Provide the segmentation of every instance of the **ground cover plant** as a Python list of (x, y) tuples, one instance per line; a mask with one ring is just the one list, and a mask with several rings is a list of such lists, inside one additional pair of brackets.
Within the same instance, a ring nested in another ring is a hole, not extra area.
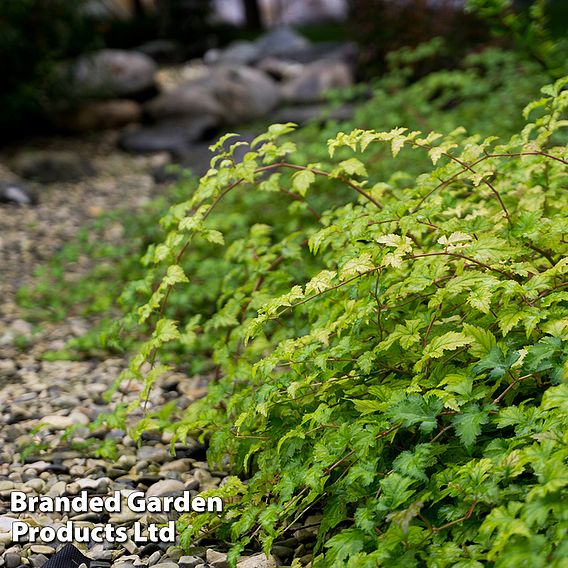
[[(147, 390), (169, 368), (159, 357), (164, 343), (211, 344), (215, 377), (208, 395), (167, 426), (177, 440), (198, 433), (211, 435), (209, 459), (238, 473), (218, 490), (228, 503), (224, 514), (187, 517), (182, 521), (184, 544), (211, 533), (232, 544), (231, 561), (248, 546), (270, 549), (273, 541), (309, 512), (323, 512), (313, 566), (515, 566), (523, 562), (536, 566), (563, 566), (568, 558), (566, 477), (568, 405), (566, 255), (566, 192), (568, 159), (565, 134), (568, 78), (544, 88), (541, 97), (525, 108), (526, 125), (508, 140), (482, 137), (459, 128), (446, 135), (397, 128), (384, 132), (356, 129), (328, 140), (328, 159), (309, 164), (296, 163), (290, 125), (275, 125), (255, 140), (243, 162), (235, 164), (231, 154), (241, 141), (224, 151), (221, 142), (214, 147), (218, 153), (190, 199), (173, 206), (162, 221), (168, 232), (165, 240), (147, 251), (149, 300), (136, 311), (141, 324), (154, 320), (154, 332), (133, 358), (126, 376), (143, 381)], [(226, 261), (213, 314), (186, 305), (182, 318), (173, 319), (165, 307), (178, 289), (191, 289), (192, 272), (182, 266), (185, 253), (200, 239), (223, 247), (225, 239), (215, 223), (217, 206), (231, 193), (275, 193), (282, 190), (297, 197), (288, 218), (311, 216), (314, 221), (277, 227), (254, 223), (245, 237), (230, 241), (217, 255)], [(389, 146), (392, 156), (425, 154), (431, 163), (420, 172), (397, 171), (385, 178), (365, 166), (375, 147)], [(316, 194), (344, 200), (327, 209), (317, 209)], [(132, 434), (157, 426), (151, 410)]]
[[(295, 129), (294, 124), (273, 125), (251, 145), (243, 162), (233, 161), (233, 151), (244, 143), (230, 134), (216, 145), (210, 171), (200, 180), (181, 181), (159, 228), (150, 230), (164, 202), (149, 210), (129, 235), (139, 240), (120, 261), (122, 280), (135, 276), (122, 295), (123, 322), (96, 348), (136, 348), (128, 369), (118, 380), (140, 380), (144, 417), (129, 434), (141, 441), (146, 430), (170, 430), (174, 443), (190, 435), (207, 441), (210, 464), (232, 471), (215, 493), (226, 500), (224, 514), (185, 516), (179, 523), (183, 545), (224, 543), (233, 564), (243, 551), (271, 548), (274, 541), (288, 536), (312, 514), (321, 514), (312, 566), (393, 567), (563, 566), (568, 562), (567, 435), (568, 410), (567, 169), (566, 133), (567, 79), (552, 83), (545, 65), (496, 48), (466, 58), (461, 69), (439, 71), (417, 79), (413, 66), (442, 47), (435, 41), (414, 51), (404, 50), (391, 57), (391, 71), (373, 85), (374, 95), (350, 123)], [(209, 395), (187, 408), (152, 408), (147, 393), (171, 368), (211, 377)], [(108, 266), (109, 286), (85, 291), (86, 313), (105, 313), (117, 285)], [(49, 304), (48, 289), (24, 293), (25, 302)], [(128, 407), (107, 418), (113, 427), (124, 427)], [(89, 338), (76, 342), (77, 355), (94, 353)], [(141, 248), (149, 245), (139, 266), (135, 260)]]

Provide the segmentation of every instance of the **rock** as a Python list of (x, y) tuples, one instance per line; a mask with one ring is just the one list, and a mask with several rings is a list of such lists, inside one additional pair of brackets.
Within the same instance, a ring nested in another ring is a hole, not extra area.
[(262, 56), (262, 52), (257, 45), (253, 42), (243, 40), (239, 40), (230, 44), (224, 50), (212, 49), (207, 52), (204, 57), (205, 64), (222, 64), (249, 65), (255, 62)]
[(358, 50), (356, 44), (352, 43), (334, 42), (320, 42), (313, 43), (303, 48), (294, 50), (280, 56), (279, 59), (292, 63), (308, 64), (325, 59), (330, 60), (347, 63), (352, 68), (356, 65)]
[(55, 553), (55, 549), (53, 547), (45, 545), (33, 545), (29, 548), (33, 553), (40, 554), (48, 555), (53, 554)]
[(227, 558), (227, 554), (216, 551), (212, 549), (208, 549), (206, 552), (206, 559), (208, 564), (213, 568), (229, 568)]
[(110, 98), (137, 95), (154, 87), (154, 78), (157, 68), (155, 62), (145, 54), (135, 51), (128, 51), (112, 49), (104, 49), (91, 54), (81, 56), (75, 63), (71, 71), (73, 86), (83, 95), (94, 95), (98, 97)]
[(218, 70), (216, 76), (212, 78), (209, 84), (215, 97), (221, 104), (224, 111), (223, 116), (224, 120), (228, 125), (256, 120), (265, 116), (275, 108), (280, 101), (280, 93), (277, 83), (264, 73), (258, 70), (247, 67), (239, 67)]
[(31, 205), (37, 202), (34, 194), (27, 186), (19, 182), (0, 181), (0, 203), (12, 203), (20, 205)]
[(207, 116), (217, 120), (223, 116), (223, 109), (218, 101), (216, 101), (209, 89), (204, 85), (198, 83), (198, 81), (192, 81), (178, 87), (172, 91), (164, 93), (146, 103), (144, 110), (152, 119), (157, 120), (183, 116), (198, 117)]
[(142, 446), (137, 452), (137, 457), (139, 460), (143, 460), (151, 462), (162, 463), (169, 460), (170, 456), (169, 452), (164, 448), (152, 446)]
[(249, 67), (242, 66), (238, 67), (225, 67), (213, 68), (204, 76), (185, 83), (171, 91), (163, 94), (145, 105), (145, 110), (155, 120), (171, 117), (209, 115), (226, 124), (232, 124), (256, 120), (264, 116), (276, 107), (280, 99), (280, 93), (277, 83), (263, 72)]
[(153, 568), (178, 568), (178, 566), (175, 562), (171, 562), (165, 561), (167, 562), (162, 562), (154, 565)]
[(294, 549), (279, 545), (273, 545), (271, 551), (274, 555), (283, 560), (290, 559), (294, 554)]
[(124, 132), (119, 139), (118, 146), (128, 152), (139, 153), (146, 153), (169, 152), (175, 155), (179, 155), (193, 143), (209, 137), (212, 132), (216, 132), (217, 120), (210, 116), (201, 116), (190, 119), (174, 120), (165, 120), (153, 126), (148, 126), (133, 130)]
[(20, 555), (16, 553), (8, 552), (4, 555), (5, 564), (6, 568), (17, 568), (20, 564)]
[(237, 568), (275, 568), (279, 565), (276, 560), (273, 556), (268, 557), (263, 553), (261, 553), (242, 560), (237, 563)]
[(179, 568), (195, 568), (203, 562), (201, 558), (194, 556), (183, 556), (179, 559), (178, 564)]
[(163, 39), (157, 39), (145, 43), (133, 49), (149, 57), (157, 63), (161, 65), (179, 63), (182, 58), (181, 48), (175, 42)]
[(95, 170), (89, 161), (75, 153), (66, 151), (36, 150), (31, 150), (20, 153), (15, 159), (14, 164), (15, 169), (22, 177), (43, 183), (65, 182), (76, 181), (95, 174)]
[(142, 107), (138, 102), (131, 100), (118, 100), (98, 101), (93, 101), (86, 103), (75, 109), (66, 109), (61, 111), (53, 112), (50, 118), (56, 127), (63, 130), (78, 133), (96, 130), (117, 129), (131, 123), (140, 121), (142, 114)]
[(162, 553), (161, 550), (157, 550), (159, 551), (156, 551), (150, 555), (147, 561), (149, 566), (153, 566), (158, 563), (161, 557), (162, 557)]
[(17, 519), (10, 517), (4, 516), (0, 516), (0, 532), (3, 532), (10, 533), (12, 529), (12, 524), (17, 521)]
[(72, 426), (73, 426), (73, 420), (68, 416), (52, 415), (48, 415), (40, 421), (54, 430), (63, 430)]
[(274, 29), (260, 37), (256, 42), (256, 46), (263, 55), (268, 56), (285, 56), (296, 51), (304, 49), (309, 46), (309, 41), (291, 28), (287, 26), (283, 26)]
[(14, 361), (10, 359), (0, 359), (0, 378), (4, 378), (14, 376), (17, 372), (17, 367)]
[(283, 98), (288, 102), (299, 104), (312, 103), (323, 100), (325, 93), (331, 89), (346, 88), (351, 86), (354, 80), (351, 70), (347, 64), (330, 60), (321, 60), (309, 65), (306, 65), (301, 75), (283, 84), (282, 89)]
[(172, 496), (180, 494), (184, 491), (185, 487), (183, 482), (172, 479), (168, 479), (159, 481), (151, 486), (146, 493), (146, 497), (159, 497)]
[(32, 555), (28, 557), (29, 562), (33, 568), (40, 568), (46, 563), (48, 559), (45, 555), (41, 554), (37, 554), (39, 555)]

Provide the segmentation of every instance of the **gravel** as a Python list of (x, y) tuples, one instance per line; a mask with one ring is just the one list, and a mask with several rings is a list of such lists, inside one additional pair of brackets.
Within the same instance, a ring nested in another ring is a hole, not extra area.
[[(227, 472), (211, 471), (203, 459), (203, 446), (194, 440), (175, 444), (176, 454), (170, 453), (171, 436), (157, 432), (145, 433), (143, 446), (139, 448), (124, 430), (100, 428), (92, 432), (87, 426), (109, 409), (101, 396), (115, 381), (127, 364), (126, 358), (119, 356), (81, 361), (50, 361), (43, 358), (44, 353), (89, 331), (95, 322), (71, 316), (58, 323), (42, 322), (38, 325), (25, 320), (14, 298), (18, 288), (33, 281), (33, 272), (76, 235), (81, 227), (104, 212), (124, 208), (135, 211), (160, 191), (149, 173), (164, 156), (134, 157), (115, 150), (116, 134), (108, 133), (93, 139), (36, 141), (37, 147), (80, 152), (93, 162), (97, 175), (86, 180), (41, 186), (38, 206), (0, 205), (0, 567), (17, 568), (23, 565), (39, 568), (64, 545), (59, 542), (12, 542), (10, 527), (16, 518), (36, 527), (62, 528), (71, 519), (75, 525), (93, 528), (108, 524), (126, 527), (130, 535), (126, 543), (97, 542), (73, 543), (92, 559), (91, 568), (194, 568), (198, 566), (227, 566), (224, 543), (214, 547), (195, 547), (186, 554), (179, 547), (179, 535), (175, 544), (138, 542), (133, 536), (133, 524), (166, 523), (177, 518), (179, 513), (137, 513), (123, 506), (130, 491), (143, 491), (147, 497), (173, 497), (190, 490), (192, 496), (219, 486)], [(10, 512), (10, 493), (15, 490), (24, 491), (28, 496), (73, 497), (85, 490), (89, 495), (112, 496), (118, 490), (124, 499), (121, 513), (72, 512), (66, 513)], [(173, 372), (155, 383), (148, 402), (150, 410), (172, 400), (182, 409), (192, 400), (203, 395), (208, 380), (203, 377), (189, 378), (183, 374)], [(90, 457), (60, 436), (69, 427), (75, 428), (73, 442), (86, 447), (99, 440), (117, 444), (117, 458)], [(124, 381), (112, 397), (111, 405), (120, 402), (128, 404), (137, 399), (139, 388)], [(274, 558), (258, 555), (241, 558), (240, 568), (265, 568), (279, 565)], [(90, 267), (89, 259), (80, 257), (69, 269), (77, 277)], [(14, 175), (8, 168), (11, 156), (0, 156), (0, 178), (12, 179)], [(283, 555), (290, 557), (300, 544), (291, 539), (278, 544)], [(120, 224), (109, 227), (106, 238), (113, 243), (121, 238)], [(142, 411), (133, 411), (131, 421), (139, 420)], [(307, 543), (302, 542), (300, 551), (308, 556)]]

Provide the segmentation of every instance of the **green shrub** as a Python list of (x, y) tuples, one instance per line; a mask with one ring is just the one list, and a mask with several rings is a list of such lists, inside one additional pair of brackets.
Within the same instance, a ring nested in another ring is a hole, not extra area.
[[(329, 158), (307, 164), (296, 163), (296, 144), (287, 136), (293, 125), (275, 125), (254, 141), (243, 163), (234, 164), (231, 151), (216, 144), (217, 155), (190, 200), (174, 205), (162, 221), (168, 236), (146, 253), (148, 301), (136, 311), (140, 324), (155, 321), (154, 332), (132, 359), (126, 375), (146, 383), (141, 399), (168, 368), (160, 354), (171, 341), (203, 357), (203, 345), (210, 347), (212, 382), (209, 393), (167, 426), (176, 440), (198, 433), (211, 434), (209, 459), (238, 473), (216, 492), (227, 499), (224, 514), (187, 516), (181, 521), (185, 546), (211, 532), (232, 543), (231, 562), (245, 549), (262, 545), (266, 550), (309, 512), (323, 512), (313, 566), (392, 567), (423, 566), (565, 566), (568, 558), (567, 521), (568, 330), (566, 185), (568, 178), (564, 114), (568, 104), (567, 78), (543, 89), (542, 97), (527, 107), (524, 115), (534, 120), (507, 141), (468, 134), (461, 127), (445, 135), (396, 128), (386, 132), (357, 129), (328, 140)], [(217, 208), (240, 191), (242, 195), (294, 194), (294, 206), (280, 226), (255, 223), (244, 237), (217, 231)], [(183, 258), (201, 240), (221, 247), (229, 239), (224, 253), (219, 248), (215, 306), (202, 311), (189, 295), (182, 311), (172, 314), (167, 306), (178, 290), (196, 291), (204, 283), (192, 284), (199, 260), (188, 267)], [(425, 154), (431, 166), (388, 174), (375, 165), (386, 144), (395, 159)], [(148, 413), (132, 434), (164, 424), (163, 412)]]

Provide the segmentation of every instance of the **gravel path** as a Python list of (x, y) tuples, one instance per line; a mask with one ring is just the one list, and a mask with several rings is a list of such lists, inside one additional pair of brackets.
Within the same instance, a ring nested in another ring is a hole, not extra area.
[[(40, 568), (65, 543), (59, 539), (51, 542), (23, 538), (15, 543), (9, 527), (17, 518), (32, 527), (64, 527), (68, 521), (80, 527), (125, 527), (127, 542), (73, 542), (91, 559), (90, 568), (227, 568), (226, 554), (212, 544), (193, 548), (187, 556), (174, 542), (144, 543), (149, 525), (174, 520), (178, 513), (133, 512), (126, 504), (130, 493), (141, 490), (146, 497), (193, 497), (224, 482), (226, 472), (211, 472), (205, 460), (205, 448), (194, 440), (175, 444), (175, 458), (169, 451), (171, 438), (158, 432), (145, 432), (141, 448), (122, 430), (92, 430), (86, 427), (108, 408), (102, 396), (126, 365), (126, 358), (75, 362), (42, 360), (44, 351), (61, 349), (68, 339), (85, 334), (91, 326), (90, 321), (72, 316), (59, 323), (31, 324), (23, 319), (14, 298), (18, 288), (33, 281), (34, 270), (74, 237), (83, 225), (104, 212), (123, 208), (134, 211), (160, 192), (151, 175), (152, 169), (164, 163), (164, 156), (135, 157), (116, 151), (112, 133), (91, 141), (65, 139), (35, 142), (38, 147), (70, 150), (89, 157), (98, 174), (78, 182), (35, 186), (40, 205), (25, 207), (0, 204), (0, 568)], [(11, 512), (11, 496), (14, 491), (24, 491), (27, 497), (75, 497), (87, 491), (87, 497), (120, 495), (123, 505), (120, 512)], [(309, 529), (298, 525), (292, 538), (276, 543), (272, 557), (259, 553), (240, 558), (238, 568), (270, 568), (290, 563), (293, 556), (301, 558), (302, 565), (307, 565), (318, 518), (310, 518)], [(182, 409), (205, 392), (206, 379), (172, 373), (153, 388), (148, 407), (152, 408), (173, 400)], [(116, 456), (87, 457), (76, 445), (102, 442), (115, 448)], [(131, 402), (137, 397), (138, 384), (121, 384), (112, 402)], [(0, 156), (0, 179), (14, 180), (10, 167), (12, 155)], [(89, 268), (88, 258), (81, 258), (68, 269), (79, 276)], [(104, 237), (111, 242), (121, 237), (121, 225), (110, 226)], [(63, 430), (75, 426), (74, 444), (60, 441)], [(24, 351), (15, 345), (22, 336), (28, 345)], [(143, 533), (134, 531), (138, 522)]]

